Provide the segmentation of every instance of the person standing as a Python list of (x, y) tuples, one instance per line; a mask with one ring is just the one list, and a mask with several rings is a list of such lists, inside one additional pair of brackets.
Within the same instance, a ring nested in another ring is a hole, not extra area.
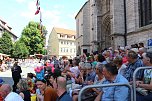
[(13, 82), (14, 80), (13, 91), (14, 92), (16, 92), (17, 86), (17, 84), (21, 78), (21, 74), (22, 72), (21, 68), (18, 64), (18, 62), (15, 62), (12, 68), (11, 67)]

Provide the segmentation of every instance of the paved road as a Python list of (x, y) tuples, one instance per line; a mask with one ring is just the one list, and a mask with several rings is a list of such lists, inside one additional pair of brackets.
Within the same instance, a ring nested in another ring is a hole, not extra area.
[[(13, 85), (13, 82), (11, 70), (8, 70), (4, 72), (0, 72), (0, 76), (5, 82), (7, 84)], [(21, 74), (23, 78), (26, 78), (27, 77), (27, 73), (31, 73), (29, 72), (34, 73), (34, 68), (26, 67), (28, 68), (22, 67), (22, 74)]]

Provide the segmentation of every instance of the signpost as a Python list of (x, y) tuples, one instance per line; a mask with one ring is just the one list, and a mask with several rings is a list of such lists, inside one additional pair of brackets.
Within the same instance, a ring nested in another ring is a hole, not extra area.
[(148, 44), (148, 48), (152, 48), (152, 39), (148, 39), (148, 43), (146, 44)]

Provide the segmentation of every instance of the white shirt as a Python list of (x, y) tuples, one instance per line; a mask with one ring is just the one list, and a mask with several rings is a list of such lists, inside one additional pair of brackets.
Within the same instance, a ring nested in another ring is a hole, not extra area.
[(16, 93), (12, 92), (10, 92), (6, 97), (4, 100), (5, 101), (24, 101), (21, 96)]
[[(76, 66), (71, 68), (70, 67), (70, 71), (74, 74), (75, 74), (76, 78), (78, 76), (80, 72), (78, 66)], [(71, 78), (73, 83), (75, 83), (75, 79), (73, 77)]]

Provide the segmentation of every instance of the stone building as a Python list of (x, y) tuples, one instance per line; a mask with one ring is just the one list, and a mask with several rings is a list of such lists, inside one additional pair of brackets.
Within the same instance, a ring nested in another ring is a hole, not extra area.
[(12, 29), (4, 20), (0, 19), (0, 38), (5, 31), (9, 33), (13, 42), (15, 42), (17, 40), (17, 36), (12, 32)]
[(77, 55), (79, 55), (83, 53), (83, 52), (87, 53), (91, 53), (92, 51), (96, 51), (97, 49), (97, 25), (96, 27), (97, 23), (96, 9), (95, 5), (94, 0), (90, 0), (86, 2), (82, 7), (77, 14), (75, 18), (76, 20), (76, 33), (77, 31), (76, 40), (76, 45)]
[(117, 48), (117, 46), (123, 46), (144, 43), (146, 47), (149, 38), (150, 40), (152, 37), (152, 28), (151, 30), (152, 24), (151, 26), (152, 20), (152, 0), (95, 0), (96, 5), (97, 9), (97, 19), (98, 25), (97, 23), (98, 29), (98, 34), (100, 39), (99, 40), (102, 48), (112, 46), (115, 48)]
[(76, 32), (73, 30), (66, 29), (62, 28), (58, 28), (54, 27), (51, 32), (49, 37), (48, 42), (47, 51), (49, 56), (56, 56), (58, 58), (62, 58), (60, 57), (67, 56), (69, 58), (74, 58), (76, 55), (76, 47), (75, 40)]
[[(91, 22), (94, 24), (95, 28), (97, 34), (92, 34), (93, 37), (96, 37), (97, 40), (94, 40), (92, 44), (97, 45), (98, 49), (102, 49), (107, 48), (111, 46), (114, 48), (116, 48), (119, 46), (126, 46), (126, 45), (130, 46), (134, 44), (144, 43), (144, 44), (147, 48), (148, 40), (152, 40), (152, 0), (88, 0), (88, 2), (92, 3), (93, 6), (94, 4), (94, 8), (95, 12), (93, 12), (94, 22), (90, 20), (90, 24)], [(89, 25), (91, 30), (92, 26), (90, 25)]]

